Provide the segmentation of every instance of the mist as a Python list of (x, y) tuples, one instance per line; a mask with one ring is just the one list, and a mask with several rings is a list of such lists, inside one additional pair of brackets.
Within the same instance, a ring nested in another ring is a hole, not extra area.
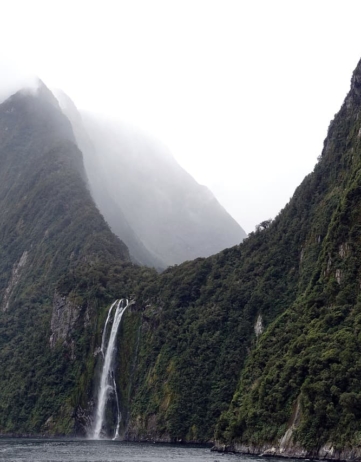
[(320, 154), (329, 123), (339, 108), (349, 88), (350, 76), (361, 54), (357, 23), (361, 7), (358, 2), (305, 2), (295, 5), (283, 0), (252, 2), (228, 1), (224, 3), (200, 0), (193, 2), (146, 1), (140, 0), (113, 2), (45, 2), (40, 0), (32, 2), (7, 2), (3, 7), (2, 43), (6, 43), (6, 52), (21, 70), (10, 74), (1, 70), (5, 95), (13, 92), (23, 85), (31, 85), (35, 78), (21, 69), (31, 69), (49, 86), (62, 88), (72, 99), (80, 110), (109, 116), (128, 123), (161, 140), (178, 162), (199, 183), (207, 186), (227, 210), (247, 232), (253, 231), (258, 222), (278, 215), (304, 177), (311, 172)]
[(0, 86), (0, 104), (9, 97), (15, 93), (20, 90), (25, 90), (34, 91), (38, 88), (39, 82), (39, 78), (35, 75), (21, 67), (14, 62), (8, 59), (0, 57), (0, 73), (1, 77)]
[(161, 269), (166, 267), (199, 257), (206, 257), (239, 243), (246, 237), (246, 233), (221, 205), (208, 188), (199, 184), (182, 168), (164, 145), (136, 128), (113, 119), (87, 112), (79, 112), (74, 104), (64, 92), (53, 90), (64, 113), (72, 123), (77, 143), (83, 154), (84, 163), (91, 192), (98, 207), (115, 233), (127, 244), (134, 261)]

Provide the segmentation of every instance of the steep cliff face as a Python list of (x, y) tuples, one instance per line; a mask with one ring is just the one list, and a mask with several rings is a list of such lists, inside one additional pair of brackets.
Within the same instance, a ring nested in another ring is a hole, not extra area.
[(55, 98), (42, 83), (37, 91), (17, 93), (0, 105), (0, 240), (0, 433), (72, 432), (74, 428), (74, 409), (77, 403), (76, 392), (81, 375), (88, 366), (86, 362), (91, 356), (99, 316), (110, 300), (125, 289), (133, 269), (126, 246), (112, 233), (96, 208), (86, 185), (81, 153), (76, 145), (70, 123), (63, 115)]
[(51, 335), (49, 339), (50, 347), (55, 348), (56, 344), (59, 342), (66, 344), (74, 329), (75, 324), (80, 315), (81, 307), (69, 300), (64, 296), (60, 296), (55, 290), (52, 311), (52, 315), (50, 327)]
[(299, 267), (307, 276), (305, 285), (285, 311), (260, 337), (256, 347), (248, 359), (229, 410), (222, 417), (218, 426), (217, 437), (220, 445), (229, 444), (238, 448), (253, 447), (253, 453), (266, 450), (270, 453), (306, 457), (315, 456), (332, 459), (359, 457), (361, 413), (360, 318), (361, 243), (360, 239), (361, 219), (361, 100), (360, 95), (361, 61), (352, 76), (351, 89), (340, 111), (330, 125), (321, 158), (314, 171), (301, 185), (279, 220), (283, 219), (287, 210), (296, 210), (299, 202), (308, 198), (309, 207), (296, 211), (299, 217), (312, 213), (308, 235), (300, 242), (301, 260)]

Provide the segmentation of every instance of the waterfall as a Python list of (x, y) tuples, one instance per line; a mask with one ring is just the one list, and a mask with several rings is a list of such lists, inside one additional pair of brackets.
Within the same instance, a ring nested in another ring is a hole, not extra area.
[(105, 324), (103, 330), (102, 336), (101, 351), (103, 358), (105, 358), (105, 354), (104, 352), (106, 337), (107, 328), (113, 307), (120, 301), (116, 300), (111, 306), (108, 312)]
[[(93, 439), (100, 439), (104, 418), (105, 411), (108, 398), (111, 392), (115, 393), (117, 405), (117, 425), (114, 438), (118, 437), (121, 417), (117, 392), (113, 369), (112, 369), (114, 360), (115, 344), (117, 333), (122, 316), (129, 304), (128, 300), (121, 299), (113, 303), (110, 308), (108, 314), (103, 330), (101, 350), (103, 354), (104, 361), (99, 388), (97, 406), (95, 417), (95, 425), (93, 435)], [(109, 340), (106, 349), (105, 348), (107, 327), (109, 322), (112, 310), (115, 305), (116, 307), (112, 327), (110, 333)]]
[(120, 409), (119, 402), (116, 385), (115, 378), (113, 374), (113, 388), (115, 393), (117, 409), (117, 424), (115, 434), (113, 438), (113, 440), (116, 440), (119, 436), (119, 428), (121, 420), (121, 414)]

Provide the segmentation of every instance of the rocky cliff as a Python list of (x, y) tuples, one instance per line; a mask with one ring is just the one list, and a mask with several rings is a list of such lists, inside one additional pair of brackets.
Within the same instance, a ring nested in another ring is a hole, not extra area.
[(0, 254), (0, 432), (13, 434), (70, 433), (75, 429), (74, 411), (78, 398), (82, 373), (86, 373), (97, 330), (98, 316), (102, 316), (102, 309), (119, 293), (125, 292), (134, 267), (130, 262), (128, 249), (111, 231), (96, 207), (87, 188), (82, 156), (76, 145), (71, 125), (63, 114), (56, 100), (48, 89), (40, 81), (37, 91), (20, 91), (0, 105), (0, 233), (1, 237)]

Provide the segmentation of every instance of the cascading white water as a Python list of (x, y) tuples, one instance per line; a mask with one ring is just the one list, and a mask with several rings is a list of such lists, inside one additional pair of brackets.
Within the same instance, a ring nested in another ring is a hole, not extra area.
[(118, 303), (119, 303), (119, 300), (116, 300), (111, 306), (108, 312), (105, 324), (104, 325), (102, 336), (101, 351), (103, 358), (105, 357), (105, 353), (104, 352), (105, 348), (105, 344), (106, 338), (107, 328), (113, 307)]
[(113, 388), (115, 393), (117, 409), (117, 424), (115, 434), (113, 438), (113, 440), (117, 440), (115, 439), (119, 438), (119, 430), (121, 419), (121, 414), (120, 410), (119, 401), (118, 397), (116, 384), (114, 374), (113, 377)]
[[(116, 395), (118, 416), (117, 417), (117, 426), (114, 438), (118, 437), (120, 419), (121, 419), (118, 399), (115, 381), (113, 372), (111, 369), (113, 364), (115, 348), (115, 341), (122, 316), (129, 304), (128, 300), (121, 299), (113, 303), (110, 308), (108, 314), (104, 327), (102, 338), (102, 343), (101, 350), (103, 354), (104, 361), (99, 388), (94, 430), (93, 435), (93, 439), (100, 439), (100, 436), (103, 424), (106, 405), (110, 392), (113, 391)], [(116, 307), (113, 322), (107, 346), (104, 354), (106, 336), (106, 332), (112, 310), (115, 305)]]

